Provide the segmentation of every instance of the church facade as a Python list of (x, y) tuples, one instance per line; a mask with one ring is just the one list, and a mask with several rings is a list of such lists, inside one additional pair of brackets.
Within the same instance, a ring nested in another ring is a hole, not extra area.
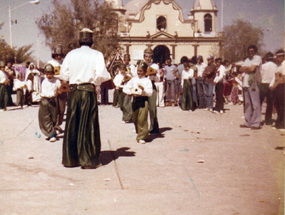
[(217, 28), (217, 6), (210, 0), (195, 0), (194, 4), (188, 17), (185, 20), (181, 7), (173, 0), (132, 0), (123, 6), (120, 0), (109, 0), (118, 16), (118, 33), (120, 36), (119, 42), (123, 50), (123, 54), (130, 54), (133, 63), (143, 58), (143, 51), (150, 46), (154, 52), (154, 61), (164, 62), (166, 58), (170, 57), (174, 63), (179, 63), (182, 56), (186, 56), (190, 58), (195, 55), (201, 55), (205, 58), (214, 52), (216, 56), (221, 56), (221, 38), (218, 33)]

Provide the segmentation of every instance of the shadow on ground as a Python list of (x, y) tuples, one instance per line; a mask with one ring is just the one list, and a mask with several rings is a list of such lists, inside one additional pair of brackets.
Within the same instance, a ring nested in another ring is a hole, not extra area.
[(127, 147), (121, 147), (123, 148), (119, 148), (116, 150), (101, 151), (100, 156), (100, 160), (103, 166), (106, 165), (107, 165), (113, 161), (113, 160), (117, 160), (120, 157), (131, 157), (135, 156), (135, 152), (133, 151), (127, 151), (131, 148)]

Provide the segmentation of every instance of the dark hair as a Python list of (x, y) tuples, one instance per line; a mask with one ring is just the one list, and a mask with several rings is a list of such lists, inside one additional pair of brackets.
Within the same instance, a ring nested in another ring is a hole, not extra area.
[(267, 52), (269, 53), (266, 53), (265, 57), (266, 61), (273, 61), (273, 56), (274, 56), (272, 52)]
[(191, 68), (190, 67), (190, 65), (188, 61), (183, 63), (184, 68), (187, 67)]
[(276, 53), (277, 54), (284, 54), (285, 53), (283, 49), (279, 49)]
[(93, 43), (92, 41), (79, 41), (79, 45), (81, 46), (85, 45), (91, 47)]
[(229, 61), (225, 59), (223, 63), (224, 65), (229, 62)]
[(222, 64), (222, 58), (217, 58), (216, 57), (215, 62), (221, 61)]
[(148, 65), (143, 61), (139, 63), (138, 67), (142, 68), (146, 73), (148, 66)]
[(188, 57), (184, 56), (182, 58), (181, 56), (180, 63), (183, 64), (184, 62), (188, 62)]
[(247, 50), (252, 49), (254, 49), (255, 53), (257, 53), (258, 49), (255, 45), (250, 45)]
[(197, 56), (193, 56), (191, 59), (191, 61), (193, 64), (197, 64)]

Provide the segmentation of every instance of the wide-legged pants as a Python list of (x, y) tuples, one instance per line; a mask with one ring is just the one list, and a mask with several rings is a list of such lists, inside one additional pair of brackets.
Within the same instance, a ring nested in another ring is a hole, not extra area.
[(183, 88), (183, 92), (181, 105), (181, 109), (184, 110), (194, 110), (194, 105), (192, 97), (192, 92), (193, 88), (192, 87), (192, 83), (190, 79), (185, 79), (184, 81)]
[(8, 100), (8, 94), (6, 86), (4, 84), (0, 84), (0, 109), (6, 109)]
[(134, 97), (133, 103), (132, 104), (133, 112), (132, 116), (135, 127), (135, 128), (137, 135), (136, 140), (144, 140), (148, 137), (149, 133), (148, 128), (148, 101), (147, 97)]
[(81, 90), (75, 90), (70, 92), (68, 101), (67, 118), (63, 142), (63, 153), (62, 164), (66, 167), (84, 166), (86, 167), (91, 166), (95, 166), (99, 164), (99, 158), (101, 147), (98, 113), (98, 108), (97, 97), (96, 92), (85, 91)]
[(55, 98), (42, 98), (40, 105), (38, 114), (39, 124), (40, 129), (44, 135), (50, 138), (51, 137), (56, 135), (56, 133), (54, 127), (56, 123), (57, 119), (57, 110)]
[(149, 97), (148, 98), (148, 106), (150, 117), (150, 127), (149, 132), (152, 133), (159, 133), (159, 128), (157, 114), (157, 110), (156, 103), (157, 93), (156, 88), (154, 84), (154, 82), (152, 82), (153, 88), (153, 92), (151, 96)]

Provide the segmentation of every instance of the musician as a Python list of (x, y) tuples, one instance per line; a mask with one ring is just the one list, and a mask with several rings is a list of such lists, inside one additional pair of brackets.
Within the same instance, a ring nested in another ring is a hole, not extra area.
[(63, 131), (61, 127), (59, 126), (62, 124), (65, 111), (66, 107), (67, 99), (67, 92), (64, 91), (68, 91), (68, 85), (61, 80), (59, 75), (60, 73), (61, 66), (63, 59), (64, 55), (62, 46), (59, 44), (58, 44), (53, 51), (52, 55), (51, 55), (53, 59), (47, 62), (49, 63), (46, 64), (51, 64), (54, 68), (54, 73), (56, 74), (53, 76), (61, 81), (61, 85), (62, 93), (57, 95), (56, 101), (57, 105), (57, 111), (58, 115), (57, 116), (57, 122), (55, 126), (54, 125), (55, 130), (59, 133), (63, 133)]
[(151, 96), (149, 97), (148, 98), (148, 104), (150, 116), (150, 126), (149, 133), (154, 134), (158, 134), (159, 132), (159, 128), (157, 116), (157, 111), (156, 102), (157, 94), (156, 87), (154, 83), (157, 82), (159, 82), (160, 78), (158, 71), (159, 70), (159, 66), (155, 63), (152, 62), (153, 52), (153, 51), (150, 47), (144, 50), (144, 58), (145, 62), (148, 66), (147, 72), (146, 75), (151, 81), (153, 86), (153, 92)]
[(131, 78), (131, 74), (127, 74), (127, 68), (125, 64), (121, 64), (119, 67), (120, 74), (115, 76), (114, 80), (114, 84), (119, 92), (118, 101), (120, 108), (123, 114), (122, 120), (122, 124), (131, 122), (132, 116), (131, 97), (124, 93), (123, 90), (124, 87)]

